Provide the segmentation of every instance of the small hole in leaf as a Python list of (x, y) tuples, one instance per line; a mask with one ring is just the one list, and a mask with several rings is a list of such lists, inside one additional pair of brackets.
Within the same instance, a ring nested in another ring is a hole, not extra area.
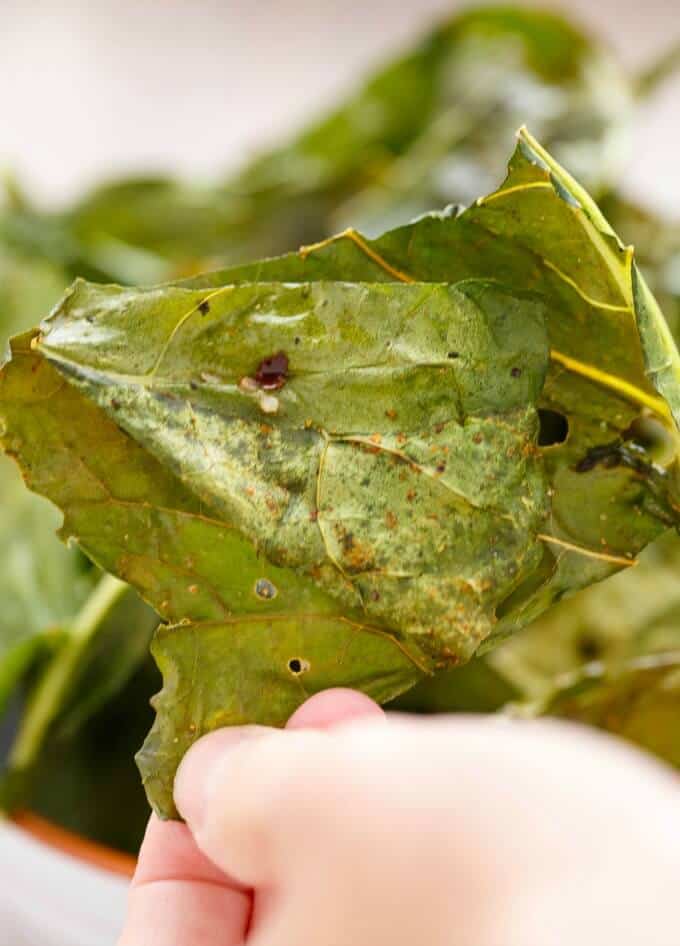
[(539, 426), (538, 445), (544, 447), (556, 445), (566, 441), (569, 431), (569, 427), (567, 419), (564, 415), (556, 411), (549, 409), (538, 409), (539, 421)]
[(270, 600), (276, 597), (278, 593), (277, 588), (272, 583), (272, 582), (265, 578), (261, 578), (256, 581), (254, 589), (256, 596), (264, 600)]
[(296, 676), (302, 674), (310, 669), (310, 665), (309, 661), (299, 658), (291, 658), (288, 662), (288, 668), (291, 673)]
[(598, 659), (602, 654), (602, 648), (599, 641), (589, 634), (583, 634), (579, 640), (577, 645), (579, 656), (586, 661), (592, 661)]

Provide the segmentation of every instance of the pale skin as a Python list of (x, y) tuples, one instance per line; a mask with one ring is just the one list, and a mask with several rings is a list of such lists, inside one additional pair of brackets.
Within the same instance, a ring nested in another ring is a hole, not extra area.
[(150, 822), (130, 896), (128, 918), (118, 946), (546, 946), (671, 946), (678, 938), (677, 899), (680, 882), (680, 781), (672, 770), (610, 737), (564, 723), (511, 721), (492, 717), (390, 718), (366, 697), (348, 690), (331, 690), (311, 698), (291, 719), (285, 732), (254, 727), (218, 731), (200, 740), (184, 759), (175, 784), (175, 800), (187, 824)]

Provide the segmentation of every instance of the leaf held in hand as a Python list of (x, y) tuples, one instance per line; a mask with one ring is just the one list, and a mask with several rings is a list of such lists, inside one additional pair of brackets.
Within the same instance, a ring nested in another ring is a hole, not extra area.
[(458, 216), (429, 216), (371, 242), (352, 230), (301, 252), (174, 285), (137, 291), (77, 282), (39, 332), (16, 339), (0, 387), (6, 446), (20, 457), (30, 485), (64, 509), (63, 537), (74, 537), (98, 564), (134, 585), (166, 621), (153, 646), (166, 683), (157, 701), (158, 720), (139, 758), (151, 800), (162, 815), (172, 816), (172, 775), (185, 749), (202, 733), (229, 722), (281, 723), (308, 693), (332, 685), (356, 686), (387, 701), (428, 674), (466, 660), (480, 647), (526, 623), (564, 594), (634, 562), (639, 549), (676, 520), (674, 450), (662, 466), (630, 438), (631, 423), (649, 414), (675, 438), (680, 395), (677, 352), (656, 304), (635, 269), (633, 260), (585, 192), (524, 131), (503, 186)]

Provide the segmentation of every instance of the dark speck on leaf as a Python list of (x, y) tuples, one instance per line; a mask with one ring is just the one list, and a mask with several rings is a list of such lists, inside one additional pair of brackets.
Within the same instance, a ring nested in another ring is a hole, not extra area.
[(377, 601), (380, 599), (380, 595), (378, 591), (374, 590), (370, 592), (370, 597), (372, 601)]
[(455, 351), (449, 351), (447, 357), (450, 359), (455, 359), (459, 358), (459, 352)]
[(589, 635), (584, 634), (578, 642), (577, 645), (579, 656), (586, 661), (590, 661), (598, 659), (601, 655), (602, 649), (598, 641)]
[(275, 390), (283, 387), (287, 379), (288, 365), (288, 358), (284, 352), (279, 352), (271, 356), (262, 360), (255, 374), (255, 380), (264, 390)]
[(190, 388), (193, 390), (197, 390), (199, 386), (197, 382), (195, 380), (191, 380), (190, 383)]
[(621, 464), (624, 458), (622, 447), (618, 440), (609, 444), (596, 446), (590, 449), (586, 455), (575, 465), (575, 472), (580, 473), (586, 473), (592, 471), (598, 466), (605, 469), (611, 469), (615, 468)]
[(208, 314), (210, 310), (210, 305), (208, 300), (204, 300), (197, 306), (202, 315)]
[(446, 466), (444, 463), (441, 463), (436, 466), (436, 470), (439, 474), (445, 472)]
[(120, 407), (120, 403), (117, 399), (112, 399), (111, 404), (114, 410), (118, 410)]
[(295, 345), (299, 345), (301, 341), (300, 337), (298, 336), (297, 335), (294, 339), (294, 343)]
[(511, 375), (513, 378), (517, 378), (521, 376), (522, 370), (521, 368), (517, 367), (513, 367), (511, 370)]

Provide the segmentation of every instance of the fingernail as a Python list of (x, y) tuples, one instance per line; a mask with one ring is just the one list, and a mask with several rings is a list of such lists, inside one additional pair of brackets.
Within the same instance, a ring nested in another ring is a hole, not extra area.
[(272, 729), (260, 726), (243, 726), (220, 729), (208, 734), (197, 741), (183, 757), (176, 774), (174, 784), (174, 799), (178, 810), (183, 818), (194, 830), (200, 827), (212, 786), (216, 781), (217, 773), (221, 776), (225, 766), (228, 766), (231, 750), (237, 745), (247, 740), (257, 739), (272, 733)]

